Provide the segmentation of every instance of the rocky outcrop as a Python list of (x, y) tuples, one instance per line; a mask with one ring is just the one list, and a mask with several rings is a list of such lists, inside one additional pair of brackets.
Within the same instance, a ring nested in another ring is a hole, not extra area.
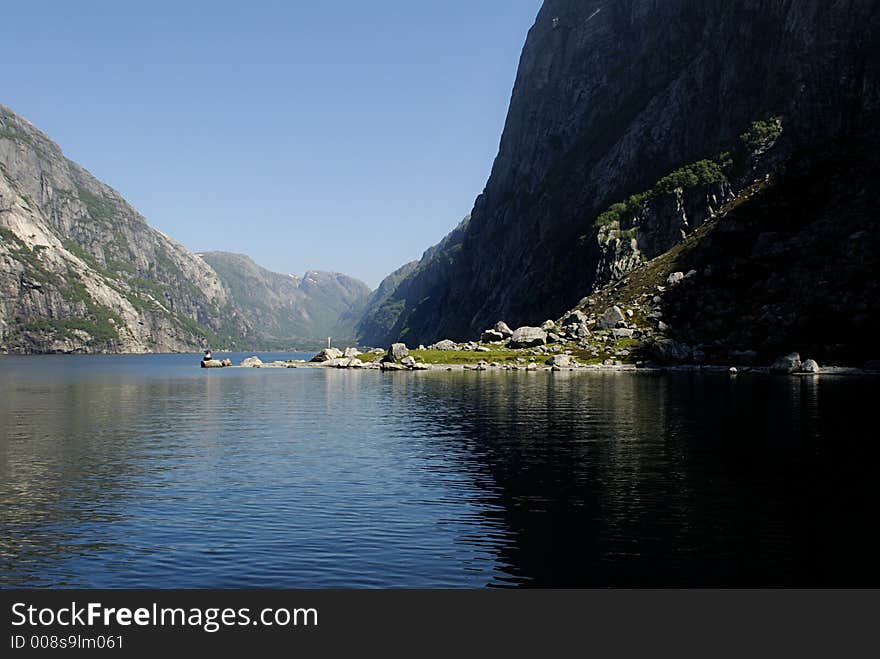
[(507, 345), (512, 348), (527, 348), (547, 344), (548, 335), (546, 331), (538, 327), (533, 327), (523, 326), (514, 331)]
[[(392, 341), (406, 332), (407, 341), (428, 343), (445, 335), (457, 341), (473, 336), (501, 316), (517, 324), (534, 324), (574, 307), (580, 297), (629, 272), (694, 233), (752, 181), (795, 150), (850, 131), (864, 117), (880, 108), (880, 72), (877, 61), (880, 16), (875, 1), (772, 3), (756, 0), (696, 4), (685, 0), (582, 3), (571, 0), (546, 0), (524, 47), (500, 149), (484, 192), (476, 200), (469, 224), (444, 241), (443, 249), (406, 276), (392, 296), (395, 324), (375, 340)], [(781, 140), (767, 139), (778, 116), (785, 128)], [(738, 150), (749, 152), (729, 167), (727, 156)], [(626, 213), (599, 217), (621, 203)], [(757, 125), (758, 132), (742, 140)]]
[(597, 326), (601, 329), (612, 329), (617, 327), (621, 324), (625, 322), (626, 318), (621, 310), (618, 306), (612, 306), (598, 319)]
[(791, 353), (776, 360), (770, 368), (770, 372), (774, 374), (781, 374), (788, 375), (799, 371), (802, 367), (801, 356), (797, 353)]
[(34, 126), (5, 107), (0, 107), (0, 349), (11, 352), (167, 352), (194, 351), (209, 345), (231, 345), (251, 332), (249, 322), (231, 306), (229, 297), (216, 274), (206, 263), (166, 236), (148, 226), (144, 218), (117, 193), (64, 156), (60, 148)]
[(504, 334), (498, 331), (491, 329), (492, 330), (487, 330), (482, 333), (480, 340), (481, 343), (493, 343), (502, 341), (506, 338)]
[(253, 356), (244, 359), (239, 366), (246, 368), (259, 368), (264, 365), (261, 359), (257, 356)]
[(822, 371), (819, 365), (814, 359), (807, 359), (801, 366), (801, 372), (809, 374), (818, 374)]
[(230, 301), (254, 326), (252, 342), (282, 348), (326, 345), (327, 336), (339, 343), (355, 339), (355, 324), (362, 314), (370, 294), (369, 288), (361, 281), (338, 273), (310, 271), (301, 276), (275, 273), (259, 266), (248, 256), (223, 252), (210, 252), (198, 254), (217, 273)]
[(338, 359), (344, 356), (343, 352), (335, 348), (325, 348), (318, 353), (311, 360), (311, 362), (320, 363)]
[(401, 362), (409, 353), (407, 346), (402, 343), (394, 343), (389, 348), (385, 357), (385, 361), (394, 363)]

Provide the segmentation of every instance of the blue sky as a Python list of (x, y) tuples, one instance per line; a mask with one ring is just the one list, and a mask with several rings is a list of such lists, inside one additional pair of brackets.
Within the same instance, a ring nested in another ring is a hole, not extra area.
[(386, 274), (443, 237), (468, 211), (484, 186), (496, 154), (522, 45), (539, 9), (541, 0), (479, 0), (339, 2), (147, 2), (31, 0), (4, 7), (0, 31), (0, 48), (5, 64), (0, 101), (34, 123), (63, 147), (65, 154), (117, 189), (157, 227), (192, 249), (245, 252), (270, 270), (299, 273), (307, 269), (341, 270), (374, 285)]

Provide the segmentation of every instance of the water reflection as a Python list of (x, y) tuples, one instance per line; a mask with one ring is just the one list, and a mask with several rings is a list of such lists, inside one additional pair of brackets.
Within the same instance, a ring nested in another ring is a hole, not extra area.
[(311, 370), (199, 372), (190, 356), (138, 358), (7, 358), (0, 361), (0, 585), (147, 587), (266, 587), (487, 586), (877, 584), (876, 546), (865, 530), (878, 505), (878, 449), (867, 423), (878, 383), (872, 379), (783, 378), (595, 373), (382, 373)]

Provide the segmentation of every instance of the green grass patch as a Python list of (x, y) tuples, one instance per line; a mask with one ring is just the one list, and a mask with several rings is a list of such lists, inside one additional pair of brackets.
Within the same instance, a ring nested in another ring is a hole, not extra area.
[(498, 349), (487, 352), (426, 350), (412, 350), (408, 353), (417, 360), (429, 364), (475, 364), (481, 361), (505, 363), (513, 363), (518, 358), (530, 359), (532, 356), (527, 350)]

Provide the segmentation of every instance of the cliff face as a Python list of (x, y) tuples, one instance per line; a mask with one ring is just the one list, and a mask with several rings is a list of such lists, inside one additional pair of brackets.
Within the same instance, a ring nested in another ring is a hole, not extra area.
[(304, 348), (323, 345), (328, 336), (342, 342), (355, 339), (354, 325), (362, 314), (371, 290), (361, 281), (338, 273), (308, 271), (301, 277), (271, 272), (259, 266), (245, 255), (215, 252), (200, 255), (217, 273), (233, 304), (255, 327), (252, 341), (255, 345)]
[[(779, 121), (786, 129), (771, 155), (777, 164), (799, 149), (860, 129), (880, 107), (880, 4), (877, 0), (801, 1), (735, 0), (723, 3), (698, 3), (691, 0), (598, 0), (593, 2), (546, 0), (524, 46), (501, 146), (484, 193), (476, 201), (469, 226), (449, 240), (445, 250), (399, 283), (397, 322), (382, 339), (404, 338), (408, 343), (427, 343), (438, 338), (469, 339), (501, 318), (513, 325), (537, 323), (560, 314), (602, 283), (635, 267), (640, 257), (620, 245), (632, 240), (626, 222), (643, 237), (636, 247), (646, 259), (700, 223), (679, 221), (683, 217), (708, 216), (736, 191), (731, 185), (749, 185), (748, 171), (705, 179), (698, 185), (669, 190), (641, 205), (641, 220), (628, 215), (609, 241), (609, 228), (598, 221), (604, 211), (651, 186), (680, 167), (721, 156), (758, 122)], [(651, 216), (679, 218), (678, 225), (652, 225)], [(761, 173), (758, 161), (752, 179)]]
[(248, 322), (234, 309), (218, 277), (206, 263), (163, 234), (155, 230), (119, 194), (64, 157), (59, 147), (31, 124), (0, 105), (0, 350), (15, 352), (159, 352), (196, 350), (210, 343), (225, 345), (251, 332)]

